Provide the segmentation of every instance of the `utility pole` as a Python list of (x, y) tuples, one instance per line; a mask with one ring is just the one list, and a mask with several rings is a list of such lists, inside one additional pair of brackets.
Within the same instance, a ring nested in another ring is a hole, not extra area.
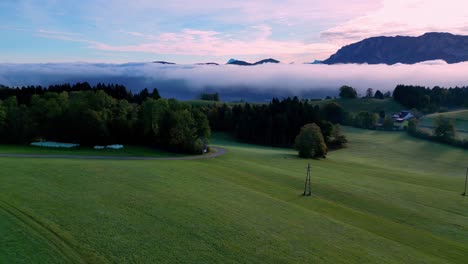
[(307, 167), (307, 174), (305, 184), (303, 196), (311, 196), (311, 178), (310, 169), (311, 171), (310, 162)]
[(467, 168), (465, 180), (465, 184), (464, 193), (461, 195), (465, 196), (467, 195), (467, 191), (468, 177), (468, 168)]

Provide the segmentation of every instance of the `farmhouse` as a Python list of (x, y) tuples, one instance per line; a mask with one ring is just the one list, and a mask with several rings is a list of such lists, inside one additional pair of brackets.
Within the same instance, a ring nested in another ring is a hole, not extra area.
[(393, 113), (392, 118), (393, 118), (395, 122), (397, 122), (401, 123), (405, 121), (409, 121), (410, 119), (414, 118), (414, 116), (411, 112), (411, 111), (404, 110), (394, 114)]
[[(393, 121), (393, 130), (402, 130), (407, 128), (409, 121), (413, 118), (415, 118), (414, 114), (410, 111), (406, 110), (401, 111), (397, 113), (393, 113), (391, 116)], [(375, 127), (377, 129), (383, 129), (384, 120), (386, 120), (383, 118), (379, 118)]]
[(404, 110), (394, 114), (392, 116), (394, 122), (393, 126), (395, 130), (399, 130), (406, 129), (410, 120), (416, 117), (410, 112), (412, 111)]

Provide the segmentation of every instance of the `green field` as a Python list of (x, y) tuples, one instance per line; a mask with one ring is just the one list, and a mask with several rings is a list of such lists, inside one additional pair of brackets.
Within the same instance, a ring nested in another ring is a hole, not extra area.
[(360, 99), (335, 99), (315, 101), (311, 103), (321, 106), (327, 103), (334, 102), (339, 104), (347, 111), (352, 113), (367, 112), (375, 112), (384, 111), (388, 114), (399, 112), (405, 108), (398, 103), (392, 99), (382, 99), (384, 100), (376, 99), (371, 99), (364, 98)]
[(468, 139), (468, 110), (457, 110), (459, 111), (455, 111), (443, 113), (438, 113), (425, 116), (420, 122), (420, 125), (427, 128), (434, 127), (434, 121), (435, 121), (437, 117), (442, 116), (451, 120), (455, 126), (456, 130), (458, 131), (458, 135), (459, 137), (464, 139)]
[[(373, 131), (345, 128), (350, 141), (349, 148), (330, 153), (328, 159), (308, 161), (298, 159), (293, 150), (253, 146), (237, 143), (224, 135), (215, 135), (214, 144), (225, 147), (228, 151), (226, 155), (212, 159), (181, 161), (131, 161), (0, 158), (0, 263), (61, 263), (68, 262), (109, 263), (114, 262), (127, 263), (466, 263), (468, 256), (468, 197), (461, 196), (468, 159), (468, 151), (409, 137), (405, 133)], [(312, 167), (312, 197), (302, 197), (306, 166), (309, 161)]]
[(131, 157), (161, 157), (180, 156), (180, 155), (163, 151), (158, 149), (141, 146), (126, 146), (122, 149), (117, 150), (113, 149), (107, 149), (97, 150), (90, 147), (81, 147), (69, 149), (63, 148), (55, 148), (39, 147), (24, 145), (0, 145), (0, 154), (29, 154), (52, 155), (65, 155), (88, 156), (108, 156)]

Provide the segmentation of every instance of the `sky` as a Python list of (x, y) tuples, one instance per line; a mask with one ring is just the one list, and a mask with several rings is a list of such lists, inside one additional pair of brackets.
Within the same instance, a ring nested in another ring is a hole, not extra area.
[(93, 62), (110, 63), (143, 62), (161, 60), (185, 64), (205, 62), (225, 63), (231, 58), (253, 61), (271, 57), (286, 62), (301, 63), (325, 59), (343, 46), (372, 36), (421, 35), (426, 32), (445, 32), (468, 35), (468, 2), (464, 0), (383, 0), (245, 0), (173, 0), (169, 1), (151, 0), (72, 0), (0, 0), (0, 63)]

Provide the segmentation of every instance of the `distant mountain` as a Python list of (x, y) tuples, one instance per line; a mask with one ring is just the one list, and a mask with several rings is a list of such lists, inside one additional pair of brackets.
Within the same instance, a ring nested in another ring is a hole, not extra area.
[(376, 37), (365, 39), (359, 42), (342, 47), (339, 51), (323, 62), (326, 64), (351, 63), (386, 64), (392, 65), (397, 63), (410, 64), (433, 60), (443, 60), (449, 63), (455, 63), (468, 61), (468, 36), (456, 35), (448, 33), (427, 33), (418, 37), (399, 36), (393, 37)]
[(252, 66), (252, 64), (247, 62), (234, 59), (230, 59), (227, 63), (228, 65), (232, 65), (247, 66)]
[(229, 65), (249, 66), (253, 66), (268, 63), (280, 63), (280, 61), (270, 58), (269, 59), (265, 59), (254, 63), (251, 63), (234, 59), (230, 59), (227, 63)]
[(207, 63), (197, 63), (194, 65), (211, 65), (216, 66), (220, 64), (217, 63), (209, 62)]
[(280, 63), (280, 61), (270, 58), (269, 59), (265, 59), (254, 63), (253, 65), (258, 65), (268, 63)]
[(323, 64), (324, 62), (320, 60), (313, 60), (315, 61), (308, 63), (304, 63), (307, 64)]
[(176, 63), (169, 62), (163, 61), (153, 61), (153, 63), (160, 64), (171, 65), (175, 65)]

